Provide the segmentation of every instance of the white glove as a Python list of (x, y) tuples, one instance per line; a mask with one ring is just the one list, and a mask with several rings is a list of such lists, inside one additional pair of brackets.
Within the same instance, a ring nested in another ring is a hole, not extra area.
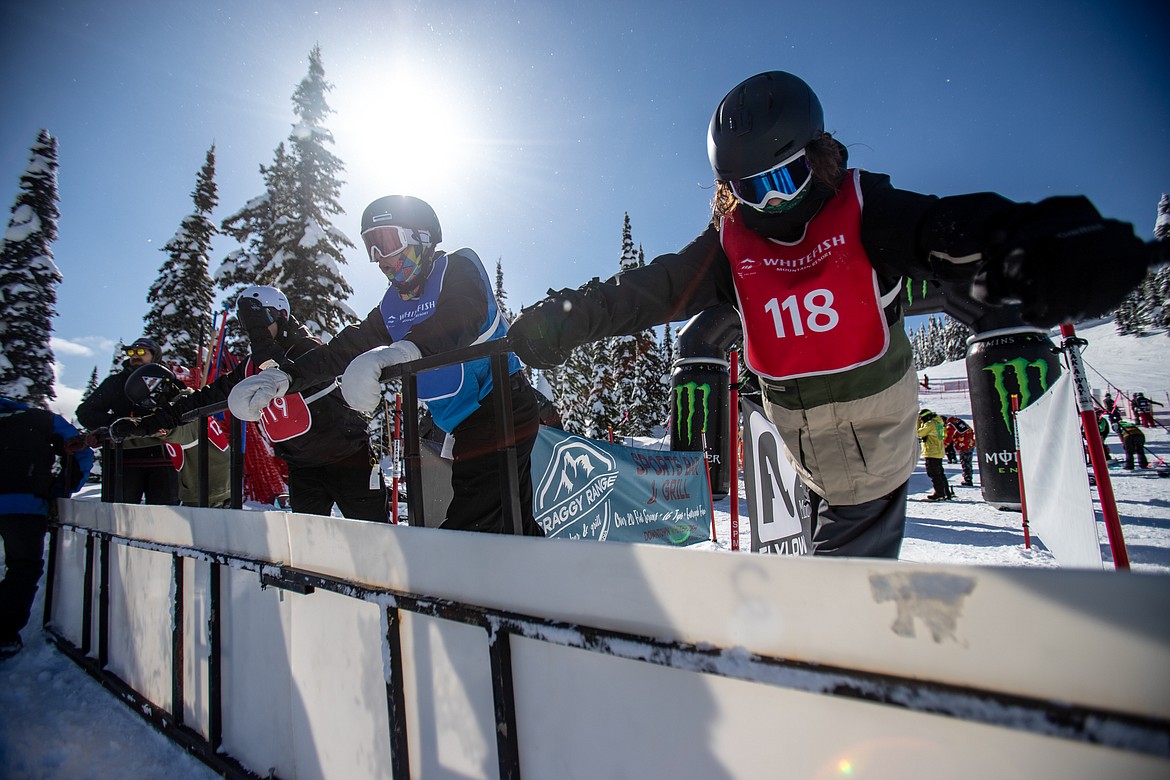
[(387, 346), (377, 347), (358, 356), (351, 361), (342, 377), (342, 393), (348, 405), (353, 409), (364, 412), (372, 412), (377, 406), (381, 398), (382, 384), (380, 379), (382, 371), (388, 367), (422, 358), (421, 353), (416, 345), (408, 341), (399, 341)]
[(260, 419), (262, 411), (275, 399), (284, 396), (290, 386), (291, 378), (288, 374), (277, 368), (269, 368), (242, 380), (231, 389), (228, 400), (229, 409), (233, 416), (249, 421), (256, 421)]

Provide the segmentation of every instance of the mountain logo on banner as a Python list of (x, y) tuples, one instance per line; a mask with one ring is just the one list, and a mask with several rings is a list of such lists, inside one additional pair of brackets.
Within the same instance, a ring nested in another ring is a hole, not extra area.
[(534, 501), (534, 515), (549, 537), (554, 537), (574, 525), (574, 521), (587, 515), (596, 516), (593, 522), (601, 525), (588, 536), (602, 541), (607, 536), (612, 515), (610, 499), (618, 474), (617, 462), (609, 453), (580, 439), (568, 439), (558, 442), (554, 447), (546, 469), (536, 486)]

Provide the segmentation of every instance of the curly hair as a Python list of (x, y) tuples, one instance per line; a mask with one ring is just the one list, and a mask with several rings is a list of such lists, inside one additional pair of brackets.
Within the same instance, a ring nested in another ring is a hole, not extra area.
[[(843, 160), (840, 146), (830, 133), (826, 132), (805, 147), (814, 182), (835, 190), (840, 180)], [(738, 207), (738, 201), (727, 182), (717, 180), (715, 193), (712, 203), (712, 216), (716, 222)]]

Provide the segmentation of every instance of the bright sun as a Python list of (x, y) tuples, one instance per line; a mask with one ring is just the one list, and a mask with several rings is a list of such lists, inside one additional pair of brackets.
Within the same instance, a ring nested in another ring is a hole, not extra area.
[(435, 193), (465, 178), (466, 168), (474, 163), (474, 143), (468, 132), (470, 112), (465, 98), (450, 87), (450, 82), (434, 72), (395, 66), (371, 74), (368, 67), (355, 79), (339, 75), (332, 101), (336, 113), (326, 121), (333, 128), (339, 154), (346, 163), (346, 179), (356, 184), (368, 181), (374, 189), (399, 192)]

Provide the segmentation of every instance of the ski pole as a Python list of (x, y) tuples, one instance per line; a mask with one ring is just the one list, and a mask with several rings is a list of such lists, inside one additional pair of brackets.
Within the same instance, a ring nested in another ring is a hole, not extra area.
[(711, 540), (717, 543), (717, 537), (713, 505), (714, 501), (713, 492), (710, 474), (709, 462), (707, 458), (707, 445), (705, 431), (701, 431), (701, 438), (702, 454), (704, 463), (708, 492), (708, 498), (710, 519), (711, 535)]
[(1018, 394), (1011, 394), (1011, 408), (1018, 483), (1023, 529), (1026, 549), (1031, 549), (1030, 540), (1030, 533), (1028, 521), (1020, 440), (1017, 416), (1019, 409), (1019, 398)]
[(1074, 387), (1077, 405), (1081, 419), (1082, 431), (1089, 448), (1090, 460), (1096, 477), (1097, 489), (1105, 521), (1108, 538), (1116, 569), (1130, 569), (1129, 560), (1117, 510), (1115, 498), (1105, 458), (1103, 445), (1093, 409), (1091, 393), (1081, 358), (1080, 349), (1087, 342), (1076, 337), (1073, 324), (1061, 324), (1060, 329), (1064, 340), (1060, 349), (1066, 356)]

